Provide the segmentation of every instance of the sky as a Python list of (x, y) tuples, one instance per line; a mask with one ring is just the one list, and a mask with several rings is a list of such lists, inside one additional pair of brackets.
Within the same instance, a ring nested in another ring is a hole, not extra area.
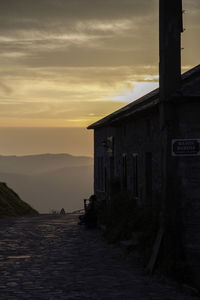
[[(64, 152), (70, 151), (82, 154), (81, 141), (77, 152), (77, 145), (71, 150), (71, 145), (63, 145), (63, 138), (72, 143), (72, 134), (65, 135), (62, 128), (76, 128), (80, 133), (80, 137), (87, 136), (92, 144), (92, 135), (82, 129), (90, 124), (130, 102), (158, 86), (158, 0), (29, 0), (0, 0), (0, 130), (0, 153), (7, 154), (19, 151), (18, 138), (11, 138), (17, 134), (16, 128), (22, 128), (24, 133), (31, 127), (29, 136), (25, 139), (21, 153), (33, 153), (45, 151), (41, 144), (41, 139), (36, 133), (40, 127), (46, 130), (47, 137), (60, 145), (59, 151)], [(200, 25), (200, 0), (183, 0), (185, 30), (182, 37), (182, 72), (186, 71), (199, 63), (200, 43), (199, 37)], [(55, 147), (49, 146), (46, 152), (56, 152)], [(35, 146), (31, 149), (30, 144), (34, 135)], [(63, 132), (58, 141), (56, 132)], [(10, 138), (6, 137), (5, 130), (10, 133)], [(57, 131), (51, 132), (50, 128), (57, 129)], [(92, 154), (91, 146), (87, 153)]]

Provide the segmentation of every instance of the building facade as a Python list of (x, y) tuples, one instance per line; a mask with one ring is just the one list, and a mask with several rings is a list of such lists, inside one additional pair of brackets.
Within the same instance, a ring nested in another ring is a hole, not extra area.
[[(109, 202), (112, 189), (112, 182), (117, 181), (121, 191), (126, 191), (142, 205), (152, 204), (160, 204), (163, 220), (165, 231), (171, 234), (176, 230), (176, 223), (181, 226), (180, 233), (185, 257), (194, 282), (200, 287), (199, 279), (200, 275), (200, 64), (181, 76), (181, 35), (183, 31), (182, 8), (182, 0), (171, 1), (159, 0), (159, 56), (160, 60), (159, 69), (159, 89), (150, 93), (91, 125), (87, 129), (94, 129), (94, 192), (99, 199)], [(178, 222), (172, 222), (173, 218), (179, 218)]]
[[(118, 181), (120, 185), (121, 191), (126, 191), (131, 195), (137, 199), (138, 204), (158, 203), (162, 201), (162, 170), (162, 130), (160, 122), (160, 111), (159, 88), (134, 102), (93, 124), (87, 128), (94, 130), (94, 192), (99, 199), (109, 201), (111, 192), (110, 188), (112, 181)], [(172, 173), (168, 174), (170, 185), (171, 197), (175, 197), (173, 201), (178, 201), (182, 223), (183, 241), (186, 258), (194, 277), (199, 279), (200, 273), (200, 156), (200, 65), (194, 68), (182, 75), (181, 88), (167, 101), (170, 107), (169, 128), (171, 128), (170, 139), (170, 150)]]

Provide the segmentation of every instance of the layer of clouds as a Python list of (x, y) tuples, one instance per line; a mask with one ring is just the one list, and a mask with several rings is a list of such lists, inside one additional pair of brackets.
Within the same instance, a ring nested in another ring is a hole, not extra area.
[[(20, 118), (30, 120), (35, 118), (44, 119), (52, 120), (58, 118), (66, 121), (68, 125), (78, 122), (83, 125), (87, 125), (92, 121), (124, 105), (118, 100), (123, 90), (129, 102), (130, 91), (134, 89), (133, 82), (148, 81), (150, 77), (155, 82), (158, 76), (158, 0), (152, 0), (66, 0), (9, 0), (5, 1), (0, 0), (0, 83), (1, 117), (9, 120)], [(184, 0), (183, 5), (186, 12), (184, 19), (186, 30), (183, 36), (183, 65), (189, 67), (198, 64), (200, 43), (198, 37), (200, 26), (199, 18), (200, 4), (199, 0)], [(111, 98), (113, 101), (104, 101)]]
[(0, 2), (0, 46), (3, 62), (7, 62), (6, 60), (11, 57), (21, 65), (38, 67), (57, 66), (73, 66), (126, 65), (131, 64), (130, 57), (134, 56), (134, 61), (138, 61), (138, 57), (142, 49), (146, 49), (145, 45), (149, 45), (149, 52), (152, 52), (151, 44), (155, 44), (152, 38), (156, 41), (155, 34), (151, 35), (152, 27), (152, 20), (155, 26), (156, 21), (155, 0), (123, 0), (118, 1), (114, 0), (75, 0), (71, 1), (61, 0), (39, 0), (35, 1), (29, 0), (19, 0), (17, 1), (9, 0)]
[[(23, 22), (31, 20), (34, 25), (38, 20), (39, 24), (44, 24), (46, 20), (59, 23), (60, 20), (62, 23), (67, 20), (83, 20), (94, 19), (109, 20), (113, 19), (130, 18), (130, 16), (134, 16), (138, 17), (148, 15), (155, 7), (155, 0), (146, 1), (146, 0), (100, 0), (75, 0), (71, 1), (61, 0), (20, 0), (16, 1), (11, 0), (1, 1), (1, 16), (7, 19), (8, 24), (10, 20), (17, 23), (19, 28), (22, 28)], [(21, 18), (20, 23), (15, 21)]]

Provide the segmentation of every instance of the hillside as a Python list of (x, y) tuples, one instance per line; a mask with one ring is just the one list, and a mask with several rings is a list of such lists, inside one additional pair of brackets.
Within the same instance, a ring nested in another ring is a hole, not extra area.
[(0, 217), (13, 216), (20, 216), (37, 214), (37, 211), (35, 210), (29, 205), (25, 202), (21, 200), (17, 194), (11, 189), (8, 187), (6, 183), (4, 183), (0, 182)]
[(86, 198), (92, 194), (93, 184), (93, 160), (89, 157), (77, 157), (66, 154), (44, 154), (42, 155), (28, 156), (22, 157), (8, 156), (6, 157), (0, 156), (0, 180), (6, 182), (19, 194), (21, 198), (42, 213), (47, 213), (53, 210), (60, 210), (63, 206), (67, 212), (79, 209), (83, 207), (83, 199)]

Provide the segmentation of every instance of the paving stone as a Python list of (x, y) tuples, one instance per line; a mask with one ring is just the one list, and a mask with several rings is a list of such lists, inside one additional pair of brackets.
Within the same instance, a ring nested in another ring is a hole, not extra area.
[(99, 230), (88, 230), (81, 226), (77, 225), (78, 221), (78, 214), (67, 214), (65, 215), (42, 215), (34, 217), (26, 217), (0, 221), (0, 300), (42, 299), (93, 300), (144, 300), (176, 300), (199, 299), (195, 294), (174, 283), (167, 280), (164, 281), (155, 276), (151, 277), (144, 274), (144, 270), (135, 257), (125, 257), (121, 249), (115, 246), (108, 244), (102, 239)]

